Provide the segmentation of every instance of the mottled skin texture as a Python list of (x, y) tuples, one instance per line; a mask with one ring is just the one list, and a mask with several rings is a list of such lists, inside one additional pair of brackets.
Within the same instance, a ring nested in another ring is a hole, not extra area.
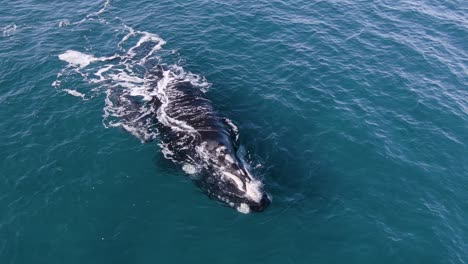
[[(248, 205), (250, 211), (262, 211), (270, 204), (270, 200), (261, 185), (252, 187), (254, 183), (260, 183), (246, 169), (237, 155), (237, 142), (235, 142), (236, 134), (226, 121), (225, 117), (221, 116), (213, 107), (212, 102), (203, 97), (203, 93), (187, 81), (178, 81), (166, 85), (164, 99), (154, 101), (155, 107), (164, 108), (165, 114), (175, 121), (168, 124), (159, 120), (158, 128), (162, 142), (171, 153), (169, 157), (175, 162), (181, 164), (189, 164), (197, 167), (196, 183), (210, 196), (238, 209), (240, 205)], [(162, 70), (156, 73), (161, 80), (163, 76)], [(191, 129), (185, 129), (186, 125)], [(182, 126), (179, 121), (183, 121)], [(250, 189), (255, 191), (246, 191)]]

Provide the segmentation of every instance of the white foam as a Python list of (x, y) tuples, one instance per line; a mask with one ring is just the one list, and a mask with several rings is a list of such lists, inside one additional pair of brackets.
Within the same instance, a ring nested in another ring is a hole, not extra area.
[(81, 99), (85, 99), (85, 94), (79, 92), (75, 90), (68, 89), (64, 89), (62, 90), (73, 96), (83, 98)]
[(130, 37), (134, 36), (136, 33), (134, 29), (125, 25), (124, 24), (124, 29), (127, 31), (129, 31), (121, 40), (117, 45), (117, 47), (118, 47), (125, 51), (122, 47), (122, 45), (130, 39)]
[(70, 25), (70, 21), (66, 19), (62, 20), (59, 22), (59, 27), (64, 27)]
[(92, 80), (92, 82), (96, 82), (94, 83), (105, 81), (106, 79), (103, 75), (104, 73), (108, 71), (114, 67), (113, 65), (106, 65), (105, 67), (101, 68), (95, 73), (93, 74), (98, 77), (100, 78), (97, 80)]
[(1, 28), (0, 29), (1, 30), (4, 37), (10, 36), (14, 33), (16, 32), (17, 28), (16, 24), (12, 24)]
[(104, 3), (104, 5), (99, 11), (94, 14), (99, 15), (106, 11), (107, 8), (110, 7), (111, 2), (110, 0), (106, 0)]
[(159, 121), (166, 126), (170, 127), (172, 130), (190, 133), (195, 134), (199, 134), (196, 130), (185, 122), (184, 121), (173, 118), (167, 114), (166, 110), (170, 102), (166, 92), (166, 90), (171, 82), (175, 80), (174, 79), (170, 71), (168, 70), (163, 72), (163, 77), (157, 84), (157, 96), (162, 104), (157, 111), (157, 117)]
[(93, 16), (98, 16), (103, 13), (106, 12), (108, 7), (110, 7), (111, 1), (109, 0), (105, 0), (102, 8), (98, 11), (87, 15), (86, 18), (95, 17)]
[[(128, 54), (132, 57), (136, 55), (135, 50), (139, 48), (143, 43), (151, 42), (155, 43), (155, 45), (147, 54), (142, 60), (141, 63), (145, 62), (147, 58), (154, 54), (154, 52), (159, 51), (166, 42), (161, 38), (155, 34), (150, 33), (146, 32), (138, 31), (136, 33), (143, 35), (137, 43), (137, 44), (128, 50)], [(124, 37), (125, 40), (128, 40), (128, 38)], [(130, 31), (130, 34), (132, 34), (132, 31)], [(135, 31), (133, 31), (133, 34), (135, 34)]]
[[(156, 35), (152, 34), (148, 34), (143, 38), (142, 38), (143, 42), (148, 42), (148, 41), (156, 43), (153, 47), (148, 53), (147, 55), (142, 58), (140, 64), (143, 65), (147, 60), (149, 58), (154, 55), (154, 53), (162, 49), (162, 46), (166, 44), (166, 42), (161, 38)], [(136, 47), (138, 47), (141, 45), (140, 42), (138, 42)]]
[(56, 80), (52, 83), (51, 87), (52, 86), (56, 88), (60, 86), (61, 82), (62, 81)]
[(87, 66), (91, 63), (97, 61), (98, 59), (91, 55), (86, 54), (76, 51), (72, 50), (68, 50), (64, 53), (59, 55), (59, 59), (67, 62), (71, 65), (76, 66), (83, 68)]

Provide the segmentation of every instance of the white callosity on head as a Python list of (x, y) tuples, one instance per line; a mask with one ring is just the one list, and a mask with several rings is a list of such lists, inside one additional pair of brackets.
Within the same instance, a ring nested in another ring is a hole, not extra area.
[(224, 159), (232, 164), (234, 163), (234, 159), (230, 156), (232, 155), (226, 154), (224, 158), (226, 158)]
[[(242, 169), (237, 171), (243, 177), (241, 178), (235, 175), (235, 173), (227, 171), (228, 169), (222, 164), (217, 164), (216, 161), (221, 160), (226, 160), (230, 161), (235, 162), (232, 156), (225, 154), (226, 146), (221, 146), (217, 147), (213, 153), (208, 150), (208, 142), (204, 142), (197, 147), (198, 154), (205, 160), (203, 161), (210, 163), (214, 168), (218, 170), (218, 173), (223, 177), (220, 179), (224, 181), (228, 179), (234, 182), (236, 185), (243, 193), (242, 197), (257, 203), (261, 201), (263, 194), (262, 188), (263, 184), (258, 180), (253, 177), (247, 168)], [(223, 159), (218, 159), (219, 155), (223, 157)], [(244, 176), (249, 178), (246, 180), (244, 180)], [(240, 166), (244, 167), (243, 165)]]
[(246, 197), (256, 202), (260, 202), (262, 198), (263, 194), (262, 189), (263, 185), (261, 181), (253, 177), (248, 168), (244, 166), (244, 170), (243, 170), (250, 180), (246, 182)]
[(260, 202), (262, 198), (263, 194), (262, 189), (263, 184), (258, 180), (254, 179), (249, 182), (246, 182), (246, 186), (245, 197), (251, 200), (256, 202)]
[(241, 213), (247, 214), (250, 213), (250, 208), (247, 204), (243, 203), (242, 203), (235, 209)]
[(192, 175), (197, 173), (197, 170), (195, 166), (191, 164), (184, 164), (182, 167), (183, 170), (188, 174)]
[(229, 172), (225, 171), (222, 172), (224, 176), (232, 180), (236, 185), (238, 189), (244, 192), (246, 191), (244, 187), (244, 185), (241, 179), (233, 174)]
[(220, 146), (216, 148), (216, 152), (218, 155), (223, 154), (225, 153), (226, 147), (224, 146)]

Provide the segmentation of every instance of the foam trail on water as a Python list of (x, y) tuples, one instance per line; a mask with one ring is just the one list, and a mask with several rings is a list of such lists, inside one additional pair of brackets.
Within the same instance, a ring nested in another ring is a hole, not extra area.
[[(58, 55), (59, 59), (67, 63), (66, 67), (59, 72), (52, 86), (69, 94), (84, 99), (96, 97), (103, 93), (105, 94), (105, 105), (103, 111), (103, 126), (108, 127), (122, 127), (143, 141), (153, 140), (157, 134), (154, 124), (156, 120), (174, 129), (196, 131), (184, 122), (173, 118), (165, 112), (165, 107), (169, 102), (165, 93), (169, 85), (181, 81), (188, 81), (205, 92), (210, 85), (204, 77), (185, 71), (180, 65), (174, 64), (166, 65), (167, 70), (163, 74), (163, 79), (151, 74), (151, 65), (165, 64), (161, 59), (163, 47), (166, 42), (159, 36), (149, 32), (136, 30), (123, 24), (122, 29), (126, 33), (116, 46), (116, 54), (109, 56), (99, 56), (75, 50), (68, 50)], [(75, 81), (80, 77), (86, 84), (92, 86), (87, 90), (80, 88), (71, 88), (69, 82)], [(163, 105), (156, 110), (152, 101), (157, 98)], [(173, 54), (173, 51), (165, 51), (166, 54)], [(106, 6), (109, 6), (110, 2), (106, 2)], [(135, 43), (128, 48), (130, 43)], [(103, 12), (92, 13), (99, 14)]]
[(107, 11), (107, 8), (109, 8), (111, 4), (111, 1), (110, 0), (106, 0), (104, 3), (103, 7), (98, 11), (95, 13), (93, 13), (87, 16), (97, 16)]

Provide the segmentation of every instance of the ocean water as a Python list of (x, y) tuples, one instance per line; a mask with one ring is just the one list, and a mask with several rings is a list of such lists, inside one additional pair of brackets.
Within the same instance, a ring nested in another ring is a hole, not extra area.
[[(468, 263), (468, 1), (307, 1), (303, 0), (243, 1), (47, 1), (26, 0), (0, 2), (0, 264), (42, 263), (433, 263)], [(242, 148), (255, 175), (261, 178), (274, 201), (263, 213), (242, 214), (209, 198), (197, 188), (183, 170), (164, 158), (164, 150), (149, 126), (133, 127), (122, 118), (113, 104), (117, 91), (140, 94), (144, 69), (139, 62), (149, 59), (172, 65), (197, 84), (218, 109), (238, 127)]]

